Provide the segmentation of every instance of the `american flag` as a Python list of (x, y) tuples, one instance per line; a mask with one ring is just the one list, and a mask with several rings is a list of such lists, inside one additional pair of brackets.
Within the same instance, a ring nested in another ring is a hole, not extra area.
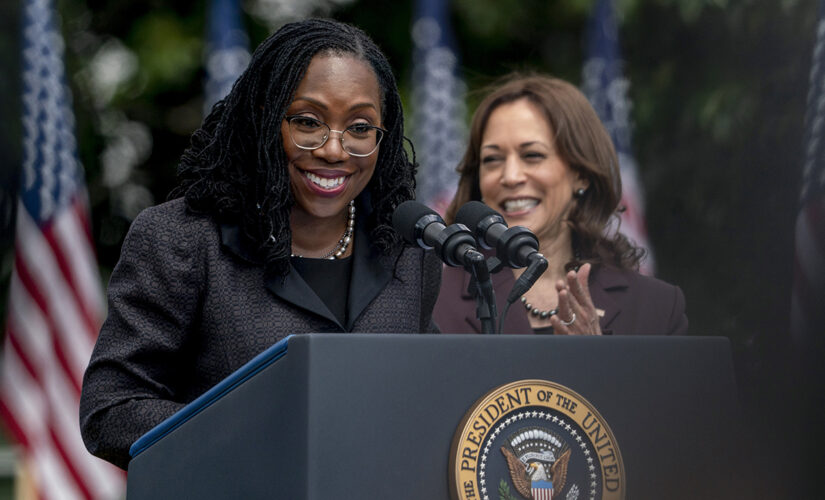
[(211, 0), (208, 19), (205, 61), (207, 78), (204, 87), (205, 94), (204, 105), (204, 115), (208, 114), (214, 104), (228, 94), (234, 83), (247, 66), (251, 57), (248, 48), (248, 38), (242, 24), (241, 8), (238, 0)]
[(791, 330), (793, 341), (800, 352), (810, 351), (813, 343), (822, 344), (823, 326), (825, 322), (825, 256), (825, 0), (820, 0), (820, 13), (814, 50), (807, 103), (804, 157), (800, 203), (795, 230), (795, 247), (794, 278), (791, 308)]
[(649, 243), (644, 212), (644, 197), (638, 174), (638, 168), (632, 153), (631, 140), (631, 125), (630, 114), (632, 105), (627, 95), (630, 83), (623, 76), (616, 18), (612, 0), (597, 0), (588, 27), (587, 57), (583, 69), (583, 91), (592, 104), (613, 140), (619, 159), (622, 188), (621, 206), (625, 209), (621, 216), (621, 232), (638, 246), (647, 250), (647, 258), (642, 262), (641, 271), (645, 274), (654, 274), (655, 264), (652, 249)]
[(463, 154), (466, 133), (464, 96), (466, 92), (465, 84), (457, 75), (458, 60), (453, 49), (454, 43), (449, 20), (449, 2), (445, 0), (416, 0), (415, 17), (412, 27), (412, 37), (415, 48), (413, 60), (412, 135), (420, 168), (417, 177), (417, 199), (443, 215), (455, 192), (458, 178), (456, 168)]
[(87, 452), (80, 437), (78, 412), (81, 383), (104, 313), (104, 302), (90, 234), (89, 211), (82, 169), (77, 159), (71, 98), (65, 80), (63, 61), (63, 43), (54, 6), (50, 0), (25, 0), (23, 10), (23, 124), (24, 146), (20, 196), (17, 212), (15, 243), (15, 261), (10, 285), (6, 334), (0, 373), (0, 411), (7, 428), (22, 448), (22, 459), (32, 479), (37, 497), (48, 499), (114, 498), (122, 495), (125, 478), (122, 473)]

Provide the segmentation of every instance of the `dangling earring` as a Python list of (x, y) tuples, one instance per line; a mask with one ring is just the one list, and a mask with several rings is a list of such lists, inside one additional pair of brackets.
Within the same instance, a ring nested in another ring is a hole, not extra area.
[(574, 197), (579, 199), (584, 197), (586, 192), (587, 191), (583, 188), (579, 188), (574, 191)]

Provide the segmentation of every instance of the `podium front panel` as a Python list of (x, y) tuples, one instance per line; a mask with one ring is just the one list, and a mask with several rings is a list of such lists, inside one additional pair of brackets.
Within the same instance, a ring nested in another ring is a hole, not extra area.
[(449, 498), (448, 472), (451, 441), (465, 413), (490, 390), (517, 380), (540, 379), (563, 385), (589, 401), (609, 424), (623, 457), (627, 499), (740, 498), (748, 486), (729, 344), (725, 338), (617, 337), (574, 337), (443, 335), (314, 334), (290, 336), (286, 354), (133, 458), (129, 470), (129, 498), (210, 498), (361, 499), (365, 498), (430, 499)]

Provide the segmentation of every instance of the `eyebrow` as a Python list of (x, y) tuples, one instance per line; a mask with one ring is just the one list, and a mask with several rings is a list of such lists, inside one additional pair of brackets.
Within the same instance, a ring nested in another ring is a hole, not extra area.
[[(549, 148), (550, 146), (540, 141), (528, 141), (522, 143), (517, 146), (520, 148), (525, 148), (534, 145), (541, 145)], [(482, 145), (482, 149), (488, 148), (498, 150), (502, 148), (496, 144), (488, 144), (486, 145)]]
[[(298, 96), (292, 101), (294, 102), (300, 100), (306, 101), (324, 110), (328, 109), (327, 105), (320, 101), (311, 97), (303, 96)], [(370, 102), (363, 102), (361, 103), (357, 103), (350, 107), (347, 111), (353, 111), (358, 109), (367, 108), (371, 108), (379, 111), (374, 104)]]

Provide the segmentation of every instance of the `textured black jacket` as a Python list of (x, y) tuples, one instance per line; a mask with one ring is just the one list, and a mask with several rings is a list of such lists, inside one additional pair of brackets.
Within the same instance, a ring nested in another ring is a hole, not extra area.
[(441, 264), (433, 253), (410, 247), (400, 248), (391, 255), (383, 255), (371, 248), (363, 223), (357, 224), (348, 305), (349, 324), (342, 326), (295, 270), (284, 277), (269, 276), (244, 246), (237, 228), (218, 225), (211, 217), (189, 213), (180, 198), (143, 211), (131, 226), (109, 284), (109, 310), (84, 377), (80, 409), (81, 432), (90, 452), (125, 469), (129, 459), (128, 449), (135, 440), (274, 343), (291, 334), (319, 332), (415, 333), (436, 331), (431, 315), (440, 285)]

